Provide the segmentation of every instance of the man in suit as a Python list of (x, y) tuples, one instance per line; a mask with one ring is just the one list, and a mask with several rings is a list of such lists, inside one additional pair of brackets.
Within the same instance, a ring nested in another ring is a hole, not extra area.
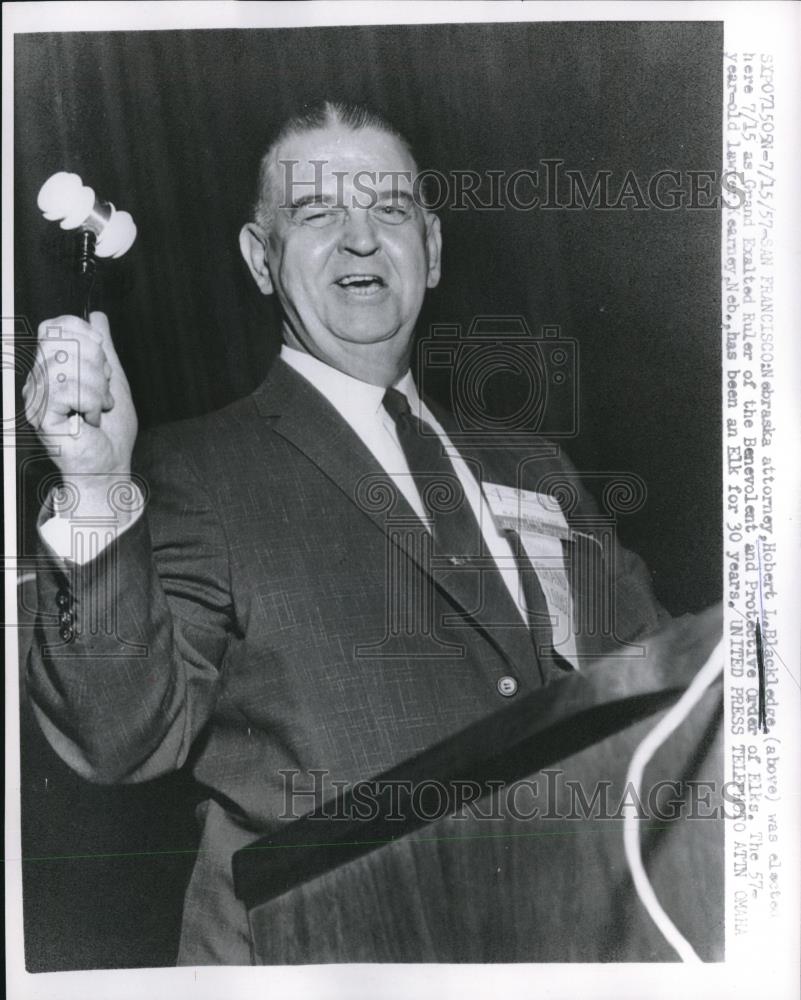
[[(136, 443), (136, 416), (104, 314), (92, 313), (90, 324), (68, 315), (41, 324), (39, 358), (25, 391), (30, 416), (64, 480), (43, 514), (40, 529), (49, 565), (39, 573), (39, 626), (27, 673), (30, 697), (42, 729), (55, 750), (81, 775), (98, 782), (136, 782), (188, 766), (207, 796), (198, 811), (203, 836), (185, 904), (180, 964), (248, 964), (251, 960), (247, 914), (232, 890), (231, 855), (287, 819), (287, 774), (301, 808), (312, 808), (313, 771), (345, 784), (371, 777), (506, 706), (587, 658), (654, 630), (662, 617), (640, 559), (613, 546), (600, 575), (552, 564), (549, 574), (534, 571), (531, 545), (498, 514), (497, 498), (506, 489), (531, 500), (568, 481), (576, 494), (570, 517), (590, 516), (595, 508), (557, 448), (533, 434), (510, 450), (451, 445), (456, 423), (420, 399), (410, 369), (415, 325), (424, 295), (440, 278), (442, 242), (439, 221), (414, 194), (417, 166), (407, 144), (386, 121), (361, 109), (326, 104), (288, 123), (263, 158), (255, 220), (241, 230), (241, 251), (261, 293), (278, 295), (284, 317), (282, 354), (257, 392), (215, 414), (160, 429)], [(569, 591), (577, 619), (607, 585), (615, 608), (614, 630), (557, 640), (551, 583)], [(568, 543), (558, 506), (546, 534)]]

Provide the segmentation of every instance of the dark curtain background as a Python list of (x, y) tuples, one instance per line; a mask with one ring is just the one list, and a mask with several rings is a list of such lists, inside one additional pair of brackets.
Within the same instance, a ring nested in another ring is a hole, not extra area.
[[(16, 37), (15, 132), (16, 309), (22, 367), (38, 322), (69, 310), (69, 239), (36, 209), (40, 184), (56, 170), (75, 171), (102, 196), (133, 213), (140, 235), (129, 255), (101, 269), (95, 302), (107, 311), (143, 425), (206, 412), (248, 393), (259, 383), (279, 346), (277, 313), (252, 285), (237, 251), (237, 232), (249, 213), (257, 162), (274, 127), (306, 101), (327, 98), (369, 103), (383, 111), (412, 139), (423, 167), (514, 171), (554, 157), (587, 176), (609, 169), (615, 190), (629, 169), (645, 184), (657, 170), (720, 171), (722, 27), (713, 23), (432, 25), (428, 26), (31, 35)], [(468, 325), (475, 316), (523, 316), (532, 330), (554, 323), (578, 345), (579, 434), (565, 445), (579, 469), (635, 472), (647, 485), (647, 503), (619, 525), (623, 542), (642, 554), (652, 571), (658, 595), (673, 613), (699, 609), (720, 598), (720, 391), (719, 212), (629, 210), (623, 211), (442, 211), (445, 251), (444, 282), (428, 299), (419, 326), (423, 335), (432, 323)], [(192, 858), (191, 793), (181, 775), (137, 789), (94, 789), (68, 772), (43, 742), (23, 705), (24, 753), (23, 796), (27, 951), (31, 970), (169, 964), (174, 960), (181, 896)], [(49, 467), (24, 435), (20, 440), (20, 546), (31, 552), (39, 482)], [(448, 380), (423, 372), (427, 385), (447, 399)], [(493, 405), (502, 406), (510, 388), (501, 381), (490, 388)]]

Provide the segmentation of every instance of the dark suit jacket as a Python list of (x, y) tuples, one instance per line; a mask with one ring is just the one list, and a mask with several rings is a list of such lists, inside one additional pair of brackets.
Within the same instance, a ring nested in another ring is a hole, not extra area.
[[(378, 774), (476, 720), (511, 704), (498, 690), (499, 678), (512, 675), (523, 693), (543, 683), (530, 635), (513, 613), (506, 622), (485, 622), (480, 611), (480, 574), (463, 565), (432, 577), (420, 523), (358, 438), (313, 386), (279, 360), (256, 393), (212, 415), (163, 428), (140, 442), (137, 464), (149, 492), (146, 514), (88, 566), (39, 573), (40, 625), (28, 667), (31, 699), (43, 730), (56, 751), (79, 773), (98, 782), (140, 782), (187, 764), (208, 796), (199, 810), (203, 838), (186, 899), (179, 963), (248, 964), (250, 955), (246, 913), (232, 892), (232, 852), (286, 820), (293, 805), (287, 791), (310, 788), (309, 771), (325, 770), (322, 795), (334, 794), (331, 782), (352, 782)], [(607, 548), (601, 571), (585, 558), (574, 560), (571, 585), (580, 608), (613, 604), (614, 630), (588, 628), (579, 641), (579, 652), (589, 657), (655, 629), (661, 616), (641, 560), (614, 546)], [(535, 437), (510, 449), (461, 450), (481, 479), (544, 492), (576, 474), (553, 446)], [(587, 530), (595, 507), (580, 487), (568, 516)], [(75, 635), (64, 642), (50, 623), (66, 606)], [(295, 798), (294, 811), (311, 809), (311, 796)]]

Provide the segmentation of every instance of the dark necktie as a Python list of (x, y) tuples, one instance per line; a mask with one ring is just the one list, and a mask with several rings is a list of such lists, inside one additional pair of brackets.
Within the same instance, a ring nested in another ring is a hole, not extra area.
[[(480, 526), (453, 467), (435, 430), (412, 413), (406, 396), (393, 387), (385, 391), (383, 405), (395, 424), (399, 442), (426, 512), (431, 519), (435, 557), (446, 558), (456, 565), (477, 558), (483, 551), (483, 541)], [(517, 549), (518, 569), (528, 568), (521, 575), (525, 601), (529, 612), (530, 633), (539, 657), (544, 680), (553, 675), (562, 673), (554, 662), (546, 602), (536, 574), (512, 538), (512, 548)], [(482, 568), (482, 619), (489, 622), (506, 623), (519, 618), (510, 594), (497, 567)]]

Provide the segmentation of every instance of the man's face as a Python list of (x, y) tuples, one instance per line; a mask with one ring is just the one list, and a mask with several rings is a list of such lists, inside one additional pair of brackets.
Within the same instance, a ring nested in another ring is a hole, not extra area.
[(336, 125), (289, 137), (278, 150), (278, 166), (273, 172), (273, 221), (266, 239), (251, 226), (242, 248), (262, 292), (278, 294), (285, 316), (285, 336), (289, 345), (303, 348), (323, 360), (368, 381), (379, 381), (382, 368), (408, 362), (413, 332), (426, 288), (438, 284), (441, 241), (438, 220), (414, 203), (411, 192), (416, 169), (413, 159), (397, 139), (380, 131)]

